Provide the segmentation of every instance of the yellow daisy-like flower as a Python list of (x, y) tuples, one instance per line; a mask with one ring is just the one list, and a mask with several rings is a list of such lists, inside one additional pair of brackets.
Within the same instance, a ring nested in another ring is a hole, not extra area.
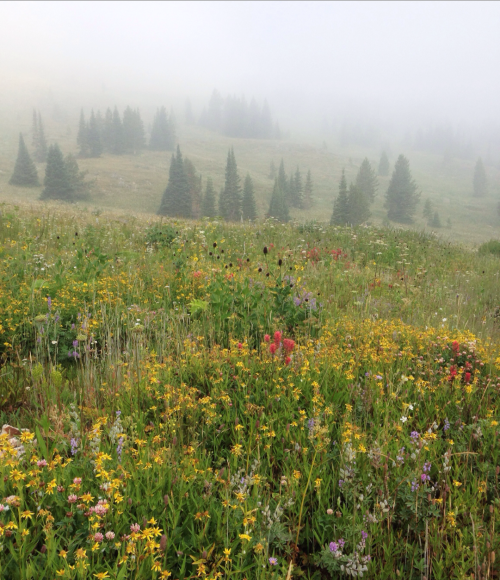
[(108, 573), (107, 571), (99, 573), (95, 574), (94, 573), (94, 577), (98, 579), (99, 580), (103, 580), (107, 578), (110, 578)]
[(169, 577), (171, 576), (171, 572), (165, 570), (160, 573), (160, 578), (164, 579)]
[(250, 541), (252, 537), (247, 534), (239, 534), (239, 537), (240, 539)]
[(160, 572), (161, 570), (161, 563), (158, 561), (154, 561), (151, 570), (153, 571)]

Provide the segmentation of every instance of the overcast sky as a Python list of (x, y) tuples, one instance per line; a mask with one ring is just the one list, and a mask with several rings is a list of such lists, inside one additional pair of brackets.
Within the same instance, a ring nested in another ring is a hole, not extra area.
[(101, 91), (104, 84), (109, 94), (157, 94), (207, 99), (215, 86), (224, 94), (233, 93), (269, 99), (273, 110), (291, 108), (293, 103), (337, 106), (342, 103), (355, 103), (369, 111), (425, 111), (434, 116), (447, 116), (452, 119), (485, 118), (500, 119), (500, 2), (117, 2), (4, 2), (0, 4), (0, 75), (1, 91), (63, 87), (69, 90)]

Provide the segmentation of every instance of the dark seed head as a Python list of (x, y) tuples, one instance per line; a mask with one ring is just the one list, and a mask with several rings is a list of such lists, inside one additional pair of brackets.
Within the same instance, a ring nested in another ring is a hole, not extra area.
[(215, 248), (217, 247), (217, 243), (215, 241), (213, 244), (214, 249)]
[(281, 268), (282, 264), (282, 259), (279, 259), (278, 262), (278, 264)]
[(263, 253), (266, 255), (268, 252), (268, 248), (265, 246), (263, 249)]

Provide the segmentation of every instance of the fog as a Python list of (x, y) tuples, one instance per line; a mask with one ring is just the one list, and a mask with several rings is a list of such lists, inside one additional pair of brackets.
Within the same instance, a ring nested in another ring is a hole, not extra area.
[(179, 107), (189, 97), (198, 116), (215, 87), (224, 95), (233, 94), (268, 100), (275, 119), (291, 130), (319, 129), (324, 119), (338, 126), (346, 119), (401, 131), (431, 122), (490, 131), (500, 125), (499, 98), (500, 43), (498, 39), (500, 4), (493, 2), (369, 2), (233, 2), (100, 2), (1, 2), (0, 7), (0, 106), (21, 108), (39, 106), (48, 96), (73, 113), (82, 106), (130, 105), (146, 108), (161, 105)]

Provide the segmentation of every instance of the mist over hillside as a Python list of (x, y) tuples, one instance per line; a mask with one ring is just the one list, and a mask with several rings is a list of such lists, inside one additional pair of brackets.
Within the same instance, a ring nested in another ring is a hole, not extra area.
[[(398, 4), (302, 3), (122, 3), (5, 3), (0, 6), (0, 40), (3, 89), (0, 93), (0, 198), (38, 200), (41, 190), (20, 190), (9, 185), (18, 150), (19, 132), (23, 133), (29, 151), (33, 153), (33, 110), (42, 116), (47, 145), (58, 143), (64, 155), (73, 154), (93, 185), (87, 204), (155, 213), (167, 184), (171, 153), (177, 145), (192, 162), (205, 190), (207, 179), (212, 179), (218, 196), (223, 185), (227, 151), (233, 147), (241, 181), (247, 173), (253, 178), (259, 218), (267, 216), (273, 189), (271, 165), (278, 167), (283, 159), (288, 179), (298, 168), (304, 178), (311, 171), (314, 203), (289, 208), (291, 219), (329, 221), (344, 168), (348, 182), (355, 181), (364, 158), (376, 169), (384, 153), (391, 164), (388, 176), (378, 175), (378, 191), (370, 209), (370, 221), (387, 224), (386, 192), (395, 162), (402, 153), (408, 160), (421, 196), (412, 222), (415, 227), (429, 228), (432, 221), (423, 215), (426, 201), (440, 217), (439, 234), (475, 243), (498, 235), (500, 223), (500, 118), (497, 105), (500, 89), (496, 73), (500, 59), (495, 27), (500, 11), (495, 3)], [(115, 109), (126, 124), (127, 111), (134, 111), (142, 128), (136, 145), (119, 148), (101, 144), (91, 156), (77, 144), (82, 112), (88, 124), (93, 113), (103, 140), (107, 112), (112, 116)], [(162, 155), (150, 143), (156, 116), (163, 107), (171, 127), (171, 147)], [(479, 161), (484, 167), (487, 185), (482, 196), (474, 196), (474, 172)], [(38, 176), (42, 184), (46, 167), (38, 158)]]

